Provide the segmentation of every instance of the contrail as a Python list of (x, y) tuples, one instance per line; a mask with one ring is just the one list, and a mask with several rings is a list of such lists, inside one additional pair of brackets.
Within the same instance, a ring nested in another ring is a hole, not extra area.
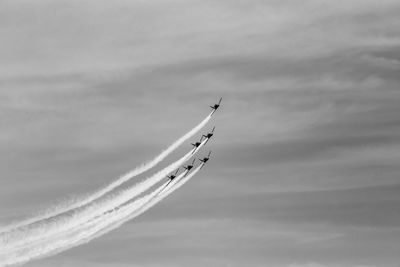
[(168, 185), (165, 183), (157, 189), (145, 196), (128, 204), (123, 205), (119, 209), (115, 209), (109, 213), (106, 213), (84, 225), (83, 229), (79, 229), (74, 233), (70, 233), (65, 239), (59, 238), (54, 238), (43, 247), (35, 248), (27, 253), (22, 252), (13, 254), (9, 259), (4, 262), (5, 266), (19, 263), (23, 263), (31, 260), (56, 254), (76, 246), (86, 243), (111, 231), (119, 227), (124, 223), (140, 215), (155, 205), (184, 184), (196, 174), (200, 169), (202, 165), (200, 165), (192, 172), (185, 177), (181, 177), (186, 173), (183, 173), (174, 179), (178, 182), (173, 181)]
[(123, 204), (143, 193), (159, 182), (175, 169), (177, 168), (197, 153), (197, 151), (208, 141), (204, 139), (198, 148), (194, 148), (181, 158), (145, 180), (115, 194), (108, 197), (102, 201), (90, 203), (89, 206), (74, 210), (72, 214), (63, 214), (51, 219), (42, 221), (39, 223), (32, 225), (26, 229), (19, 229), (0, 235), (3, 240), (3, 250), (6, 251), (16, 249), (20, 246), (24, 247), (29, 246), (30, 243), (36, 240), (44, 239), (50, 236), (61, 232), (65, 232), (107, 211)]
[(26, 227), (5, 233), (0, 235), (3, 245), (3, 251), (8, 251), (21, 246), (29, 245), (29, 243), (38, 239), (43, 239), (59, 232), (63, 232), (88, 220), (93, 217), (116, 207), (136, 197), (154, 185), (162, 179), (169, 173), (189, 159), (194, 154), (195, 150), (193, 149), (178, 160), (166, 167), (149, 178), (141, 182), (108, 197), (102, 201), (98, 202), (94, 201), (84, 208), (80, 208), (73, 210), (71, 214), (66, 213), (47, 220), (43, 220), (38, 223), (32, 224), (28, 227)]
[(0, 229), (0, 233), (6, 232), (11, 230), (31, 224), (43, 220), (45, 220), (58, 215), (83, 206), (103, 196), (127, 181), (132, 178), (154, 167), (171, 153), (175, 150), (183, 143), (194, 135), (207, 124), (211, 117), (213, 113), (212, 111), (207, 117), (196, 126), (176, 141), (160, 154), (149, 162), (142, 165), (127, 173), (105, 187), (94, 193), (84, 198), (73, 203), (67, 203), (66, 206), (57, 206), (52, 210), (34, 217), (14, 223), (2, 229)]
[(95, 235), (91, 237), (87, 240), (82, 240), (81, 243), (86, 243), (93, 239), (101, 236), (119, 227), (126, 222), (140, 215), (148, 210), (154, 206), (176, 190), (178, 189), (191, 179), (200, 169), (203, 163), (186, 176), (182, 178), (179, 175), (176, 179), (176, 181), (173, 181), (168, 185), (157, 195), (148, 202), (138, 210), (130, 214), (126, 217), (124, 219), (120, 220), (104, 229), (100, 231)]
[(86, 243), (107, 233), (119, 227), (123, 224), (136, 217), (142, 214), (154, 206), (176, 190), (178, 189), (191, 179), (200, 169), (203, 163), (190, 173), (186, 176), (182, 178), (185, 173), (181, 174), (170, 183), (166, 188), (162, 189), (160, 193), (156, 195), (141, 207), (138, 209), (130, 209), (129, 205), (120, 209), (122, 214), (115, 214), (116, 218), (109, 219), (109, 221), (104, 220), (100, 220), (102, 224), (95, 225), (96, 229), (91, 229), (92, 234), (87, 234), (87, 237), (72, 245), (71, 247), (73, 247)]
[[(37, 259), (56, 254), (69, 248), (65, 247), (68, 246), (72, 243), (78, 242), (81, 239), (86, 237), (86, 231), (75, 231), (77, 234), (63, 233), (67, 236), (65, 238), (59, 237), (51, 239), (49, 242), (45, 243), (37, 244), (31, 247), (22, 249), (16, 251), (4, 253), (0, 252), (0, 266), (6, 266), (25, 263), (33, 259)], [(133, 201), (129, 203), (129, 208), (133, 210), (137, 209), (144, 205), (160, 193), (165, 187), (168, 183), (166, 182), (150, 193), (149, 193), (144, 196)], [(96, 221), (103, 220), (115, 214), (111, 213), (119, 210), (114, 210), (110, 213), (106, 213), (95, 220)]]

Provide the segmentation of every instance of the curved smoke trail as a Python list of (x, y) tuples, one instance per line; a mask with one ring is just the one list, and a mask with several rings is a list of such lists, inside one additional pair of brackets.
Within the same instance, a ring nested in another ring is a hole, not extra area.
[(36, 240), (43, 240), (50, 236), (67, 231), (109, 210), (121, 205), (138, 196), (152, 187), (159, 182), (171, 172), (189, 159), (205, 144), (207, 140), (204, 140), (197, 149), (192, 150), (178, 160), (174, 162), (155, 174), (145, 180), (117, 193), (110, 196), (102, 201), (90, 203), (89, 206), (82, 209), (74, 210), (72, 214), (66, 214), (60, 215), (53, 219), (36, 225), (35, 228), (30, 227), (26, 229), (9, 232), (3, 235), (4, 242), (3, 251), (8, 251), (17, 249), (21, 247), (26, 247)]
[[(107, 233), (113, 230), (119, 228), (123, 224), (129, 221), (142, 214), (154, 206), (176, 190), (178, 189), (191, 179), (200, 169), (204, 163), (190, 173), (186, 176), (182, 178), (185, 173), (182, 174), (175, 179), (175, 183), (171, 182), (166, 188), (162, 189), (160, 193), (156, 195), (138, 209), (134, 209), (129, 207), (130, 203), (124, 207), (121, 207), (121, 213), (119, 209), (114, 216), (116, 218), (109, 218), (109, 221), (102, 219), (98, 221), (102, 223), (95, 224), (97, 223), (95, 222), (91, 224), (93, 225), (88, 227), (95, 227), (94, 229), (90, 229), (87, 234), (87, 237), (74, 244), (69, 247), (65, 248), (66, 249), (80, 245), (86, 243)], [(120, 214), (117, 213), (120, 212)]]
[(127, 173), (105, 187), (90, 195), (71, 204), (67, 204), (67, 206), (56, 206), (54, 210), (45, 213), (25, 220), (14, 223), (2, 229), (0, 229), (0, 233), (6, 232), (11, 230), (31, 224), (39, 221), (44, 220), (83, 206), (103, 196), (114, 189), (130, 179), (150, 169), (155, 166), (165, 158), (176, 149), (183, 143), (197, 133), (200, 129), (204, 127), (210, 119), (213, 113), (212, 111), (207, 117), (191, 130), (183, 136), (177, 140), (159, 155), (149, 162), (142, 165)]
[(196, 169), (186, 176), (182, 178), (176, 178), (176, 182), (166, 186), (160, 193), (153, 198), (143, 206), (122, 220), (118, 221), (104, 229), (98, 232), (87, 240), (82, 240), (80, 244), (89, 242), (91, 240), (101, 236), (115, 229), (120, 227), (121, 225), (145, 212), (154, 206), (183, 185), (187, 182), (199, 171), (201, 167), (204, 163), (200, 164)]
[[(72, 242), (76, 242), (83, 238), (86, 236), (84, 231), (76, 231), (75, 235), (69, 233), (65, 233), (66, 238), (59, 238), (53, 239), (48, 242), (44, 244), (39, 244), (29, 248), (26, 248), (12, 252), (2, 253), (0, 251), (0, 266), (6, 266), (25, 263), (31, 260), (36, 259), (42, 258), (46, 256), (50, 256), (65, 250), (66, 249), (59, 250), (60, 248), (64, 248)], [(144, 205), (156, 196), (168, 184), (164, 182), (164, 184), (153, 191), (140, 198), (137, 199), (129, 204), (130, 208), (133, 210), (137, 209)], [(109, 218), (113, 212), (104, 214)], [(73, 238), (68, 238), (69, 235)]]
[(5, 266), (19, 263), (23, 263), (35, 259), (56, 254), (76, 246), (86, 243), (111, 231), (119, 227), (124, 223), (140, 215), (155, 205), (184, 184), (196, 174), (200, 169), (202, 165), (200, 165), (191, 173), (181, 179), (182, 174), (176, 178), (176, 185), (168, 185), (165, 183), (149, 194), (131, 203), (121, 206), (118, 210), (116, 209), (87, 223), (82, 229), (78, 229), (76, 233), (72, 233), (64, 239), (56, 238), (47, 243), (44, 247), (38, 248), (36, 247), (32, 250), (26, 253), (22, 252), (13, 254), (4, 262)]

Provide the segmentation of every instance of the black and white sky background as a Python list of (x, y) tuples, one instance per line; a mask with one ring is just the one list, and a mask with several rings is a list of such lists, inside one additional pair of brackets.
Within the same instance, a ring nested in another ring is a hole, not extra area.
[[(301, 1), (253, 0), (162, 0), (13, 1), (5, 0), (0, 2), (0, 220), (3, 224), (71, 197), (93, 191), (135, 166), (152, 158), (209, 113), (208, 106), (224, 96), (223, 105), (207, 128), (217, 125), (215, 137), (202, 152), (213, 149), (213, 158), (191, 182), (149, 212), (104, 237), (56, 256), (27, 264), (31, 267), (69, 266), (136, 267), (220, 266), (317, 267), (397, 267), (400, 261), (400, 26), (400, 4), (399, 0)], [(189, 144), (179, 151), (189, 150)]]

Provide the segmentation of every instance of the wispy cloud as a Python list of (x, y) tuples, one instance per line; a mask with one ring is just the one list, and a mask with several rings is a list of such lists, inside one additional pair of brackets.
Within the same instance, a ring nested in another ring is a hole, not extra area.
[[(71, 194), (78, 194), (95, 189), (116, 175), (153, 156), (209, 111), (206, 107), (220, 96), (224, 96), (223, 105), (215, 118), (216, 136), (212, 141), (213, 161), (187, 187), (150, 214), (96, 243), (43, 262), (50, 266), (72, 258), (81, 260), (82, 267), (98, 262), (99, 251), (107, 251), (108, 256), (100, 255), (104, 266), (121, 261), (147, 266), (157, 265), (162, 258), (167, 266), (193, 266), (194, 262), (211, 266), (297, 266), (396, 266), (399, 259), (395, 250), (398, 238), (398, 204), (399, 94), (400, 6), (397, 0), (307, 1), (175, 1), (121, 1), (59, 1), (55, 3), (47, 1), (2, 1), (0, 5), (1, 37), (0, 64), (0, 166), (3, 172), (0, 182), (0, 211), (5, 220)], [(115, 245), (126, 248), (122, 253), (112, 250)], [(158, 254), (154, 261), (154, 245)], [(250, 256), (253, 261), (241, 261)], [(14, 207), (8, 210), (3, 203)]]

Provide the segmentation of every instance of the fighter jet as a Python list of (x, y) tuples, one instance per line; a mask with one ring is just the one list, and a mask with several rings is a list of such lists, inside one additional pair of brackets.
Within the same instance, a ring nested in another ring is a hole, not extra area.
[(186, 176), (193, 167), (195, 160), (195, 158), (194, 158), (191, 164), (190, 164), (185, 167), (186, 166), (182, 167), (187, 170), (185, 176)]
[(209, 139), (210, 138), (213, 136), (213, 131), (214, 133), (215, 126), (214, 126), (211, 132), (207, 133), (207, 135), (201, 135), (204, 137)]
[(198, 159), (202, 162), (202, 166), (199, 168), (201, 169), (209, 159), (210, 157), (211, 152), (210, 150), (207, 156), (207, 157), (202, 158), (204, 159)]
[(179, 170), (179, 168), (178, 168), (175, 173), (168, 176), (167, 177), (169, 180), (167, 184), (165, 186), (161, 191), (161, 192), (175, 179), (177, 174)]
[(207, 157), (202, 158), (204, 159), (198, 159), (202, 162), (205, 163), (209, 160), (211, 152), (210, 150), (207, 156)]
[(203, 136), (202, 136), (199, 142), (193, 143), (190, 144), (196, 148), (198, 148), (200, 146)]
[(214, 113), (219, 107), (222, 100), (222, 97), (221, 97), (218, 103), (219, 104), (215, 104), (212, 106), (210, 106), (213, 110), (212, 114), (210, 115), (214, 114)]
[(207, 139), (205, 145), (213, 135), (214, 129), (215, 131), (215, 126), (214, 126), (211, 132), (207, 133), (206, 135), (202, 135), (202, 137), (205, 137)]
[(179, 168), (178, 168), (175, 173), (176, 174), (172, 174), (168, 176), (167, 176), (171, 181), (176, 178), (176, 176), (179, 170)]

